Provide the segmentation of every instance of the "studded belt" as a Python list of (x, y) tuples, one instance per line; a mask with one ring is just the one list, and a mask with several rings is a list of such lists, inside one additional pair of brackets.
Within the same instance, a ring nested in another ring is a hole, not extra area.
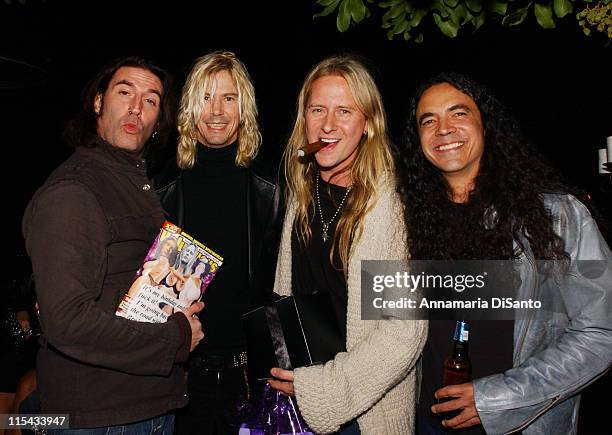
[(232, 354), (205, 354), (194, 356), (192, 364), (196, 367), (207, 372), (211, 371), (216, 372), (222, 371), (228, 369), (244, 367), (247, 365), (247, 355), (246, 351), (242, 351)]

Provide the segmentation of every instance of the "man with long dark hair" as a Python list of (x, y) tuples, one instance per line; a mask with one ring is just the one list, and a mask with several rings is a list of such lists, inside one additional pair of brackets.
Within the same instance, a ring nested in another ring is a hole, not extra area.
[(163, 210), (146, 174), (145, 150), (152, 151), (171, 123), (168, 75), (164, 71), (145, 60), (131, 57), (118, 60), (101, 70), (84, 90), (82, 112), (68, 126), (65, 137), (76, 148), (73, 155), (56, 170), (36, 193), (25, 212), (23, 229), (36, 280), (41, 324), (44, 332), (37, 368), (42, 413), (67, 413), (72, 434), (106, 433), (106, 428), (113, 427), (122, 433), (173, 433), (173, 416), (167, 412), (185, 405), (187, 398), (183, 371), (180, 366), (203, 336), (200, 323), (194, 315), (203, 307), (200, 303), (170, 317), (165, 324), (140, 323), (113, 315), (164, 220)]
[[(524, 434), (575, 433), (580, 390), (605, 372), (610, 365), (612, 352), (612, 301), (610, 263), (612, 256), (587, 208), (570, 194), (521, 133), (512, 116), (489, 91), (469, 78), (458, 74), (442, 74), (422, 84), (414, 98), (403, 142), (403, 164), (399, 166), (401, 195), (404, 202), (411, 259), (419, 260), (513, 260), (521, 277), (520, 292), (547, 297), (558, 295), (558, 301), (546, 301), (563, 307), (553, 314), (541, 311), (510, 321), (475, 322), (470, 329), (470, 349), (474, 382), (441, 388), (442, 364), (449, 352), (454, 322), (431, 321), (423, 357), (421, 391), (417, 414), (419, 434), (444, 433), (446, 429), (462, 429), (469, 433), (504, 433), (522, 430)], [(553, 260), (565, 265), (552, 279), (544, 279), (546, 273), (535, 260)], [(579, 265), (585, 260), (599, 260), (604, 269), (594, 274), (583, 274)], [(436, 418), (435, 414), (460, 410), (457, 416)]]

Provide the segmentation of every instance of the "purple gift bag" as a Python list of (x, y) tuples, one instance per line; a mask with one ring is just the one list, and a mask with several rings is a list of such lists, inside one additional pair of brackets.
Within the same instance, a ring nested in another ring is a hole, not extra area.
[(244, 410), (241, 427), (240, 425), (239, 435), (314, 435), (307, 426), (299, 412), (295, 399), (273, 389), (266, 384), (262, 401)]

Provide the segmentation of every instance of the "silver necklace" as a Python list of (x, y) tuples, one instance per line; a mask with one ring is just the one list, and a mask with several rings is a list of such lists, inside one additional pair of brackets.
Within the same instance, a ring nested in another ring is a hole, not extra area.
[(335, 219), (342, 208), (345, 201), (352, 188), (352, 185), (348, 186), (346, 192), (339, 205), (332, 217), (327, 223), (323, 218), (319, 192), (319, 180), (321, 174), (317, 173), (316, 182), (316, 197), (319, 215), (323, 230), (322, 235), (322, 239), (324, 243), (328, 240), (328, 231), (329, 227)]

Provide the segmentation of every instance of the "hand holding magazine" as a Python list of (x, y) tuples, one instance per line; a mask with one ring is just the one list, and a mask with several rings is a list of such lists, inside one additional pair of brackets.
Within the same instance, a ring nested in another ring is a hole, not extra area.
[(186, 233), (178, 226), (166, 221), (152, 245), (130, 288), (119, 305), (115, 315), (132, 320), (155, 323), (163, 323), (174, 312), (183, 310), (199, 300), (222, 264), (223, 258), (209, 248)]

